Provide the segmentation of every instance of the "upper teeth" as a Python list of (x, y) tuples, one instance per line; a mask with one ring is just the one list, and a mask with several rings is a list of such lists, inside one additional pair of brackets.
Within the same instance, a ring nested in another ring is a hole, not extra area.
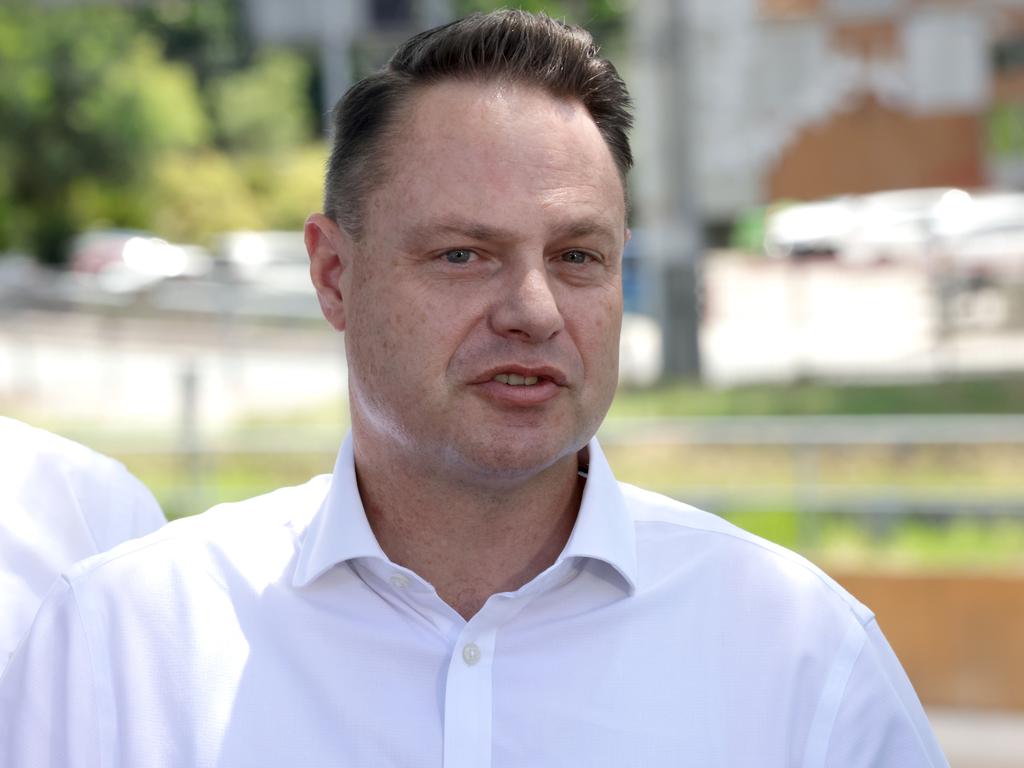
[(504, 384), (515, 386), (528, 385), (533, 385), (537, 383), (540, 377), (535, 376), (523, 376), (512, 373), (506, 374), (502, 373), (494, 376), (494, 380)]

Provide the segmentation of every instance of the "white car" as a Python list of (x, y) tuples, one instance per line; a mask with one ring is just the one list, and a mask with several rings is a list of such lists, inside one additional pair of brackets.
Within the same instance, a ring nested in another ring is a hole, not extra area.
[(899, 190), (836, 198), (786, 207), (769, 214), (766, 220), (764, 248), (769, 257), (802, 259), (811, 256), (826, 256), (848, 264), (911, 263), (927, 265), (938, 257), (960, 272), (1024, 272), (1024, 193), (994, 190), (970, 191), (947, 187)]
[(131, 230), (96, 230), (80, 234), (72, 241), (69, 264), (72, 274), (91, 280), (103, 291), (116, 294), (128, 294), (150, 288), (167, 279), (201, 277), (209, 272), (211, 263), (209, 254), (199, 246), (170, 243), (149, 233)]

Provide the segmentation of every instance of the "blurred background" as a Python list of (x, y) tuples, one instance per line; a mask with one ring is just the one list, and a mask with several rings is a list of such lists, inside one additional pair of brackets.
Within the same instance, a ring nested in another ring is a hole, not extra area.
[[(625, 318), (620, 393), (600, 436), (621, 478), (702, 506), (812, 558), (874, 609), (933, 717), (954, 766), (1024, 766), (1024, 0), (566, 0), (517, 4), (588, 26), (625, 77), (637, 101), (630, 243), (624, 265)], [(329, 109), (352, 82), (382, 64), (394, 46), (413, 32), (498, 3), (473, 0), (140, 0), (119, 2), (5, 0), (0, 12), (0, 412), (48, 428), (118, 457), (152, 488), (170, 517), (179, 517), (329, 471), (347, 423), (343, 339), (322, 322), (307, 274), (300, 226), (320, 204)]]

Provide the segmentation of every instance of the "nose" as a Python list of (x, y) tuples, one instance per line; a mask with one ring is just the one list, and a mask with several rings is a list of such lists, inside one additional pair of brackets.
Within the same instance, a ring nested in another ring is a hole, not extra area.
[(533, 343), (544, 342), (556, 336), (564, 327), (564, 320), (547, 274), (542, 267), (532, 267), (508, 275), (506, 282), (501, 288), (502, 294), (492, 307), (491, 324), (494, 331), (505, 337)]

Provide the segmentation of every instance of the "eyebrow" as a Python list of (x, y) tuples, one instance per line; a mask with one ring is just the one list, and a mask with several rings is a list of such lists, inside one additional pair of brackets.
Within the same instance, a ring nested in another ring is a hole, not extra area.
[(509, 241), (514, 239), (514, 232), (470, 220), (456, 219), (450, 219), (438, 222), (430, 222), (415, 226), (410, 229), (410, 234), (413, 239), (421, 240), (425, 237), (441, 235), (453, 235), (481, 241)]
[[(471, 220), (459, 219), (450, 219), (437, 222), (431, 222), (413, 226), (409, 231), (410, 240), (420, 241), (428, 237), (442, 235), (455, 235), (479, 241), (502, 242), (512, 242), (518, 237), (514, 231)], [(556, 238), (575, 238), (596, 235), (614, 235), (614, 229), (602, 220), (594, 218), (585, 218), (567, 222), (556, 227), (551, 234)]]

